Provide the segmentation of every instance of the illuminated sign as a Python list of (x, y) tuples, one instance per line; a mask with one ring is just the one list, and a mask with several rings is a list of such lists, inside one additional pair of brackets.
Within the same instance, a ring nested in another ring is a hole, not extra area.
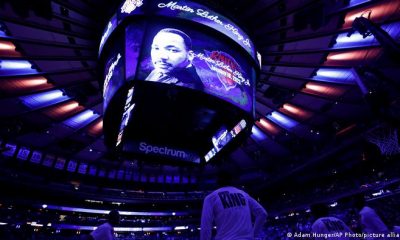
[(108, 69), (108, 72), (106, 76), (105, 77), (103, 89), (103, 97), (108, 93), (107, 89), (108, 89), (109, 82), (113, 75), (114, 70), (116, 66), (121, 58), (121, 54), (118, 53), (118, 54), (115, 60), (113, 61)]
[(143, 1), (141, 0), (126, 0), (122, 6), (121, 9), (121, 13), (125, 13), (129, 14), (135, 10), (137, 8), (143, 5)]
[(215, 156), (217, 152), (215, 149), (216, 148), (212, 148), (205, 156), (205, 161), (208, 162), (211, 158)]
[(106, 29), (103, 34), (101, 38), (101, 40), (99, 46), (99, 53), (101, 52), (103, 48), (105, 43), (113, 31), (116, 29), (117, 25), (117, 17), (118, 16), (114, 15), (109, 22)]
[(220, 129), (215, 136), (212, 137), (212, 142), (214, 146), (214, 148), (218, 151), (226, 145), (231, 139), (229, 135), (228, 134), (228, 130), (224, 127)]
[(75, 172), (77, 167), (77, 162), (73, 160), (70, 160), (67, 166), (67, 170), (71, 172)]
[[(154, 13), (170, 17), (176, 17), (191, 20), (201, 24), (207, 26), (224, 34), (243, 47), (252, 57), (257, 62), (257, 56), (254, 45), (247, 34), (238, 26), (226, 17), (222, 16), (215, 12), (200, 4), (188, 1), (180, 0), (182, 1), (171, 1), (167, 2), (161, 1), (147, 1), (144, 3), (143, 0), (127, 0), (121, 5), (120, 14), (118, 17), (118, 21), (113, 22), (111, 27), (110, 24), (115, 19), (112, 19), (103, 33), (102, 42), (105, 42), (111, 33), (116, 27), (115, 25), (120, 23), (128, 16), (134, 14), (147, 14), (144, 12), (136, 10), (140, 8), (145, 4), (152, 4), (152, 6), (146, 9), (158, 9), (158, 11)], [(104, 44), (100, 44), (100, 53)]]
[(233, 57), (228, 54), (224, 52), (216, 51), (209, 52), (205, 51), (208, 57), (204, 58), (201, 54), (197, 55), (199, 57), (204, 60), (210, 68), (212, 70), (216, 72), (219, 80), (224, 86), (226, 90), (236, 87), (236, 84), (250, 86), (250, 80), (243, 77), (242, 70), (240, 66)]
[(78, 173), (82, 174), (86, 174), (88, 168), (88, 164), (86, 163), (82, 163), (79, 165), (78, 172)]
[(6, 144), (5, 147), (6, 150), (1, 153), (5, 156), (9, 156), (10, 157), (14, 156), (15, 153), (17, 148), (17, 145), (13, 144)]
[(50, 154), (46, 154), (46, 155), (42, 163), (43, 165), (47, 167), (51, 167), (53, 164), (55, 160), (55, 156)]
[(23, 147), (18, 151), (17, 158), (25, 161), (26, 159), (27, 161), (30, 152), (31, 151), (27, 148)]
[(105, 40), (109, 35), (113, 26), (112, 22), (110, 21), (108, 24), (107, 29), (103, 36), (102, 36), (100, 44), (100, 49), (104, 44)]
[(138, 143), (131, 141), (130, 141), (125, 147), (129, 149), (129, 151), (132, 151), (140, 153), (151, 156), (161, 156), (174, 159), (187, 161), (190, 162), (198, 163), (200, 162), (200, 158), (195, 154), (189, 151), (165, 146), (153, 145), (143, 141)]
[(63, 170), (65, 166), (66, 160), (67, 159), (63, 158), (59, 157), (56, 162), (54, 168), (61, 170)]
[(95, 176), (97, 172), (97, 167), (94, 165), (90, 165), (88, 173), (90, 175)]
[(122, 117), (122, 120), (120, 125), (119, 132), (117, 138), (116, 146), (117, 146), (121, 143), (123, 135), (125, 128), (128, 124), (129, 121), (131, 117), (131, 113), (135, 106), (134, 102), (133, 104), (132, 102), (131, 104), (134, 91), (134, 87), (133, 87), (128, 90), (127, 98), (125, 103), (124, 110)]
[(106, 108), (116, 93), (125, 82), (124, 79), (124, 61), (125, 57), (122, 53), (124, 49), (118, 43), (114, 46), (109, 46), (110, 50), (107, 53), (107, 58), (104, 66), (104, 70), (103, 75), (104, 73), (103, 92), (103, 98), (104, 100), (103, 105), (104, 109)]
[(32, 154), (30, 161), (33, 163), (40, 163), (42, 158), (42, 153), (38, 151), (34, 151)]
[(255, 55), (254, 45), (246, 34), (235, 24), (228, 19), (211, 10), (206, 8), (206, 7), (196, 3), (184, 1), (171, 1), (167, 3), (163, 2), (158, 3), (157, 7), (161, 9), (160, 14), (182, 18), (189, 19), (210, 27), (223, 33), (239, 44), (249, 52), (254, 59), (256, 54)]
[(141, 142), (140, 145), (139, 150), (146, 153), (147, 154), (152, 153), (157, 154), (164, 155), (181, 158), (186, 158), (187, 156), (186, 152), (166, 147), (154, 146), (148, 144), (144, 142)]
[(207, 162), (213, 157), (226, 145), (244, 129), (247, 125), (246, 121), (242, 119), (230, 132), (227, 131), (225, 127), (221, 128), (217, 133), (212, 139), (213, 144), (214, 146), (204, 157), (206, 162)]

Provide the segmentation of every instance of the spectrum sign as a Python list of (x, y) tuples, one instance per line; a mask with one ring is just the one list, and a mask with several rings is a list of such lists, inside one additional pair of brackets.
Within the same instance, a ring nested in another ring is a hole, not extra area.
[(198, 163), (200, 163), (200, 157), (197, 155), (189, 151), (181, 149), (174, 148), (166, 146), (149, 144), (149, 143), (143, 141), (138, 143), (134, 142), (129, 142), (126, 146), (129, 150), (130, 151), (140, 153), (148, 156), (159, 157), (163, 157), (172, 159), (177, 160)]

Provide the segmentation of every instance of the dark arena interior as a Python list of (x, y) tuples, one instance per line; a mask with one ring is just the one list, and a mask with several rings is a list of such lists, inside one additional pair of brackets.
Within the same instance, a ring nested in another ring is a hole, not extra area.
[[(317, 239), (313, 206), (328, 206), (329, 216), (340, 219), (348, 228), (345, 236), (324, 236), (328, 239), (400, 239), (400, 154), (399, 137), (400, 115), (400, 0), (129, 0), (0, 0), (0, 187), (0, 240), (62, 240), (97, 239), (93, 232), (108, 219), (109, 211), (119, 210), (120, 220), (112, 232), (114, 239), (164, 239), (173, 240), (240, 239), (221, 237), (218, 219), (210, 222), (212, 238), (203, 237), (202, 213), (205, 198), (219, 187), (218, 175), (222, 172), (233, 174), (231, 185), (245, 192), (264, 208), (268, 215), (257, 236), (242, 239)], [(359, 199), (363, 199), (386, 228), (373, 230), (365, 225), (364, 214), (356, 207)], [(239, 194), (220, 199), (225, 208), (239, 208), (246, 204)]]

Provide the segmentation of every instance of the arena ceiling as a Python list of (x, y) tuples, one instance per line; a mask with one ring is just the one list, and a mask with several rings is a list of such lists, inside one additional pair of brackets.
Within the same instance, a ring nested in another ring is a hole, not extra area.
[[(124, 180), (150, 182), (160, 176), (180, 176), (177, 182), (206, 181), (221, 167), (227, 165), (240, 173), (240, 183), (252, 185), (258, 181), (256, 189), (260, 189), (304, 169), (312, 169), (312, 165), (326, 161), (333, 161), (336, 168), (345, 167), (361, 158), (365, 133), (398, 116), (398, 112), (388, 113), (388, 109), (399, 109), (396, 100), (385, 84), (398, 75), (399, 69), (389, 52), (372, 36), (364, 38), (357, 32), (348, 37), (354, 17), (367, 16), (375, 23), (380, 26), (398, 43), (400, 36), (400, 2), (395, 0), (304, 0), (300, 1), (284, 0), (223, 0), (206, 2), (238, 22), (252, 38), (262, 56), (262, 69), (256, 89), (256, 120), (252, 135), (230, 156), (203, 166), (178, 166), (144, 162), (139, 159), (118, 159), (108, 152), (103, 142), (102, 129), (102, 98), (98, 84), (97, 55), (100, 38), (104, 27), (118, 5), (115, 1), (84, 0), (80, 1), (54, 0), (34, 1), (15, 0), (0, 2), (0, 137), (2, 141), (3, 153), (16, 146), (13, 157), (18, 160), (18, 150), (25, 148), (51, 156), (57, 161), (62, 158), (66, 167), (72, 160), (76, 165), (77, 172), (82, 164), (88, 174), (91, 166), (101, 169), (105, 169), (107, 175), (113, 170), (115, 179), (121, 170)], [(376, 85), (372, 90), (385, 89), (383, 96), (391, 96), (387, 102), (368, 102), (358, 84), (356, 71), (361, 69), (380, 78), (385, 86)], [(128, 171), (139, 172), (146, 180), (128, 177)]]

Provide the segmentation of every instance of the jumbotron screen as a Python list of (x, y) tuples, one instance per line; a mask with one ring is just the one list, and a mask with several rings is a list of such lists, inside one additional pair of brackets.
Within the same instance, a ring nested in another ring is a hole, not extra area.
[[(173, 95), (179, 95), (183, 101), (193, 102), (192, 108), (187, 114), (198, 114), (197, 108), (205, 108), (214, 113), (216, 120), (210, 120), (207, 126), (202, 126), (207, 132), (214, 133), (223, 126), (233, 126), (242, 119), (250, 120), (254, 115), (254, 99), (255, 83), (259, 68), (259, 61), (252, 41), (235, 23), (205, 6), (193, 1), (125, 0), (107, 25), (100, 42), (99, 52), (105, 75), (102, 80), (105, 118), (104, 122), (106, 143), (114, 142), (118, 147), (126, 138), (129, 146), (123, 149), (148, 149), (151, 145), (153, 150), (170, 153), (169, 147), (192, 153), (190, 159), (205, 155), (202, 149), (210, 149), (208, 145), (199, 148), (183, 146), (178, 142), (169, 146), (159, 139), (152, 141), (151, 137), (142, 142), (141, 134), (136, 134), (136, 140), (132, 142), (132, 131), (139, 131), (134, 127), (128, 126), (138, 120), (146, 120), (145, 115), (152, 116), (139, 108), (150, 102), (167, 101), (176, 102), (170, 98), (156, 98), (164, 94), (171, 95), (171, 87), (159, 88), (159, 86), (168, 85), (175, 89)], [(215, 99), (215, 105), (222, 105), (229, 109), (220, 111), (221, 107), (214, 107), (212, 103)], [(149, 98), (148, 94), (153, 94), (150, 86), (154, 86), (154, 99)], [(181, 91), (193, 91), (192, 94), (175, 94)], [(227, 122), (220, 117), (222, 111)], [(164, 119), (172, 116), (160, 114)], [(202, 96), (206, 99), (202, 105)], [(196, 122), (191, 125), (196, 128)], [(146, 103), (141, 100), (147, 98)], [(151, 104), (152, 108), (158, 104)], [(195, 121), (188, 117), (188, 121)], [(208, 136), (196, 136), (200, 138)]]
[[(243, 58), (240, 53), (231, 46), (227, 46), (226, 42), (220, 40), (216, 37), (207, 35), (188, 26), (183, 26), (170, 23), (166, 24), (162, 24), (155, 22), (146, 24), (146, 37), (143, 36), (144, 24), (139, 24), (135, 23), (127, 28), (126, 37), (126, 77), (128, 81), (137, 79), (168, 84), (172, 84), (201, 91), (214, 95), (239, 107), (248, 112), (252, 111), (253, 102), (252, 95), (252, 88), (254, 84), (255, 74), (255, 68)], [(141, 46), (139, 55), (138, 48), (139, 44)]]

